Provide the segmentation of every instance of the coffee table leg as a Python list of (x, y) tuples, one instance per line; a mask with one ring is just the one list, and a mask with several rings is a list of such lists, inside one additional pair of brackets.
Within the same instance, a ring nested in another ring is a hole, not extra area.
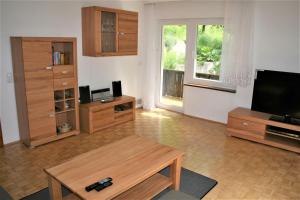
[(171, 187), (173, 189), (176, 191), (178, 191), (180, 186), (181, 167), (181, 162), (182, 158), (181, 156), (174, 160), (174, 161), (170, 167), (171, 171), (170, 169), (170, 176), (173, 183)]
[(62, 200), (62, 193), (60, 181), (59, 183), (57, 180), (50, 176), (48, 176), (48, 185), (49, 189), (50, 197), (51, 200)]

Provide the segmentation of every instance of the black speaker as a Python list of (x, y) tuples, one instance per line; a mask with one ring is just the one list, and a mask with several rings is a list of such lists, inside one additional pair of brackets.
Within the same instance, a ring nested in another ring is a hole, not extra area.
[(117, 97), (122, 96), (122, 90), (121, 81), (113, 81), (112, 83), (113, 97)]
[(80, 98), (80, 102), (81, 104), (90, 103), (91, 99), (90, 101), (90, 90), (89, 86), (80, 86), (79, 88)]

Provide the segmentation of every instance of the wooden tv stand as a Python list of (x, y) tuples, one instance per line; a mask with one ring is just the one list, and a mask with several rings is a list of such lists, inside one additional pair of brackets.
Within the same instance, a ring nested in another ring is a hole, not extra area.
[[(105, 103), (97, 102), (93, 102), (86, 104), (80, 104), (80, 121), (81, 131), (89, 133), (93, 133), (102, 129), (109, 127), (135, 119), (135, 98), (128, 96), (120, 96), (122, 97), (117, 97), (114, 101)], [(117, 109), (121, 106), (126, 109), (123, 110)]]
[(229, 112), (228, 117), (228, 123), (227, 125), (228, 135), (237, 137), (257, 142), (276, 147), (295, 152), (300, 154), (300, 142), (299, 138), (295, 138), (284, 135), (278, 134), (268, 131), (268, 127), (276, 127), (294, 131), (300, 131), (300, 126), (270, 120), (271, 114), (253, 111), (249, 109), (239, 107)]

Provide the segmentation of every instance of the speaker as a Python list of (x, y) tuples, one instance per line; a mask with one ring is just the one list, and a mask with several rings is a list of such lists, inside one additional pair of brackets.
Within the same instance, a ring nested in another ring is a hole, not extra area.
[(112, 83), (113, 97), (117, 97), (122, 96), (122, 90), (121, 81), (113, 81)]
[(80, 98), (80, 102), (81, 104), (90, 103), (91, 99), (90, 101), (90, 89), (88, 85), (86, 86), (80, 86), (79, 88)]

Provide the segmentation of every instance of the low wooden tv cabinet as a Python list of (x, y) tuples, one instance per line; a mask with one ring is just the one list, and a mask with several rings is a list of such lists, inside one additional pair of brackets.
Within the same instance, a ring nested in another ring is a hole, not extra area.
[(276, 147), (295, 152), (300, 154), (300, 142), (299, 138), (295, 138), (284, 135), (274, 133), (269, 131), (267, 127), (274, 127), (283, 128), (287, 130), (291, 130), (300, 132), (300, 126), (269, 120), (271, 116), (271, 114), (253, 111), (249, 109), (239, 107), (229, 112), (228, 117), (228, 123), (227, 125), (228, 135), (237, 137), (257, 142)]
[(97, 102), (93, 102), (86, 104), (80, 104), (80, 125), (82, 132), (93, 133), (102, 129), (106, 128), (135, 119), (135, 106), (136, 102), (134, 97), (128, 96), (120, 96), (122, 97), (117, 97), (114, 101), (106, 103)]

